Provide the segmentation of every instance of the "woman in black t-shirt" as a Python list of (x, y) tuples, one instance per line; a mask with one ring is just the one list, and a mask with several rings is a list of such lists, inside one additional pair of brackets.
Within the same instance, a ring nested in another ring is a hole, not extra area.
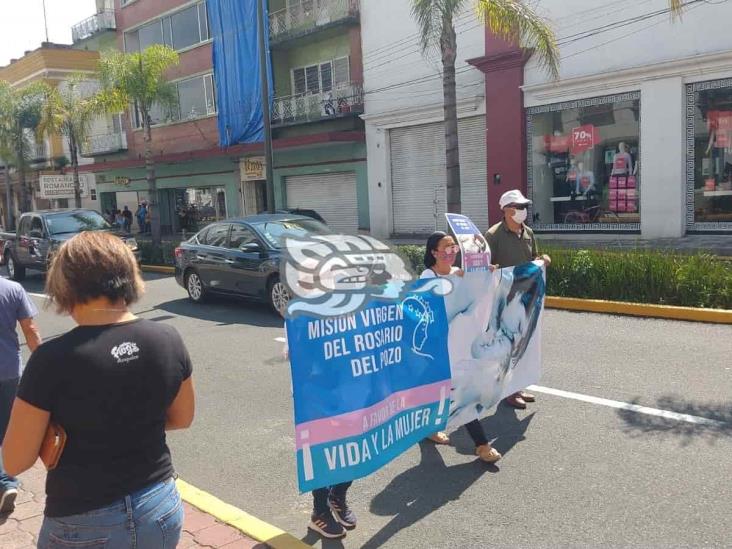
[(175, 475), (165, 435), (166, 430), (189, 428), (195, 412), (190, 358), (179, 334), (171, 327), (135, 317), (127, 308), (143, 293), (143, 283), (133, 254), (118, 237), (102, 232), (83, 232), (64, 244), (57, 253), (47, 277), (46, 292), (60, 313), (69, 313), (79, 326), (67, 333), (42, 345), (32, 354), (22, 378), (2, 449), (5, 470), (16, 476), (34, 465), (50, 420), (64, 427), (68, 438), (57, 467), (47, 473), (45, 517), (38, 541), (38, 547), (85, 543), (112, 549), (133, 546), (154, 549), (176, 548), (183, 521), (183, 507), (173, 479)]

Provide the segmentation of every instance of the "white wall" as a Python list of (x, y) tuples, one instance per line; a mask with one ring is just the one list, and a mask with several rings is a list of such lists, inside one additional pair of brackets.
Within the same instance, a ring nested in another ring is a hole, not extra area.
[[(441, 59), (437, 52), (423, 53), (420, 46), (418, 28), (411, 14), (411, 0), (366, 0), (361, 2), (361, 24), (364, 67), (365, 112), (368, 166), (371, 234), (379, 238), (387, 238), (392, 231), (391, 192), (391, 173), (388, 132), (391, 127), (421, 124), (443, 120), (442, 101)], [(469, 5), (456, 21), (458, 44), (456, 67), (457, 94), (460, 116), (484, 114), (484, 75), (465, 61), (485, 54), (484, 27), (479, 24)]]
[[(732, 35), (729, 30), (729, 22), (732, 18), (732, 3), (698, 2), (688, 7), (681, 20), (673, 21), (667, 13), (630, 24), (627, 20), (667, 9), (669, 0), (616, 0), (612, 2), (605, 0), (542, 0), (536, 9), (549, 20), (561, 45), (561, 79), (604, 73), (716, 52), (724, 52), (732, 49)], [(527, 86), (546, 82), (550, 79), (545, 72), (539, 70), (532, 61), (527, 67), (525, 81)], [(576, 36), (599, 28), (599, 33), (590, 37)], [(603, 30), (617, 23), (620, 27), (610, 30)]]

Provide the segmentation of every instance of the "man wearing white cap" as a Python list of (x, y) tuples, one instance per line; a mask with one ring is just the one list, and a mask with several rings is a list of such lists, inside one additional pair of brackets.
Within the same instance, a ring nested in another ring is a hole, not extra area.
[[(499, 200), (499, 204), (504, 215), (504, 219), (490, 228), (485, 235), (490, 247), (492, 261), (498, 268), (510, 267), (538, 259), (543, 260), (548, 268), (551, 262), (550, 256), (544, 255), (540, 256), (533, 231), (525, 223), (528, 213), (527, 207), (531, 202), (518, 190), (514, 189), (504, 193)], [(535, 401), (535, 396), (524, 391), (520, 391), (506, 398), (506, 403), (520, 409), (526, 409), (526, 403)]]

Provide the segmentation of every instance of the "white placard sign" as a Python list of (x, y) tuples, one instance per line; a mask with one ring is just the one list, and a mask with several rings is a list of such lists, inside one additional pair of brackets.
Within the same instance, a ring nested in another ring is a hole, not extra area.
[[(72, 174), (64, 175), (43, 175), (39, 176), (40, 190), (41, 197), (45, 199), (74, 199), (74, 183)], [(94, 174), (90, 173), (78, 174), (82, 199), (88, 197), (89, 193), (89, 188), (94, 187), (95, 181)]]

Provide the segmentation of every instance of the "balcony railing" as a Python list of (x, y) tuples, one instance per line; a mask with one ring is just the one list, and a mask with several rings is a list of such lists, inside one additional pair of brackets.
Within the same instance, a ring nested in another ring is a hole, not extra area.
[(273, 101), (272, 120), (273, 125), (289, 125), (313, 122), (363, 113), (363, 89), (361, 84), (349, 83), (327, 92), (303, 94), (277, 98)]
[(127, 141), (125, 132), (114, 132), (110, 133), (89, 136), (83, 144), (81, 148), (81, 156), (90, 157), (107, 154), (111, 154), (127, 150)]
[(74, 43), (83, 40), (103, 31), (116, 29), (116, 22), (114, 10), (104, 10), (78, 23), (72, 27), (72, 39)]
[(288, 7), (270, 14), (270, 41), (278, 41), (293, 36), (297, 36), (311, 32), (321, 27), (346, 19), (358, 17), (359, 11), (359, 0), (299, 0), (301, 2), (293, 3)]
[(31, 161), (36, 163), (39, 162), (43, 162), (49, 159), (50, 154), (46, 143), (36, 143), (31, 145), (30, 158)]

